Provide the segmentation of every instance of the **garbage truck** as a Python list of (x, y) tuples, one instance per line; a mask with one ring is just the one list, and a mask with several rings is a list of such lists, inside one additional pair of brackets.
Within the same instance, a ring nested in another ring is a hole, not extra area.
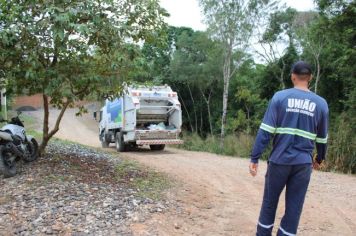
[(130, 147), (135, 146), (149, 145), (151, 150), (163, 150), (167, 144), (171, 145), (184, 143), (180, 138), (182, 119), (182, 114), (181, 105), (178, 99), (178, 95), (167, 85), (162, 86), (131, 86), (126, 88), (124, 95), (111, 100), (107, 99), (104, 106), (100, 109), (99, 118), (95, 111), (94, 115), (99, 121), (99, 138), (103, 148), (108, 147), (110, 143), (115, 143), (117, 151), (122, 152), (127, 151)]

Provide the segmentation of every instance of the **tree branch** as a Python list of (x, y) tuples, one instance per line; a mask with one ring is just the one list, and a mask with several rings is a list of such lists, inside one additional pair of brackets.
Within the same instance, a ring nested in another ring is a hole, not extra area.
[(66, 110), (70, 103), (69, 99), (68, 101), (66, 101), (62, 107), (62, 108), (58, 117), (57, 118), (56, 122), (54, 127), (48, 135), (48, 137), (49, 139), (53, 137), (54, 134), (58, 132), (60, 123), (63, 116)]

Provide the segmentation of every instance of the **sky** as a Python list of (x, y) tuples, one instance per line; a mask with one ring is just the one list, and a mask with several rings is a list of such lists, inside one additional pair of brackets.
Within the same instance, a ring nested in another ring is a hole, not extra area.
[[(167, 23), (174, 26), (187, 26), (192, 28), (195, 30), (205, 30), (206, 26), (202, 23), (203, 17), (197, 0), (160, 0), (161, 6), (167, 10), (170, 15), (170, 17), (166, 19)], [(304, 11), (311, 10), (315, 8), (313, 0), (282, 0), (286, 5), (294, 8), (300, 11)]]

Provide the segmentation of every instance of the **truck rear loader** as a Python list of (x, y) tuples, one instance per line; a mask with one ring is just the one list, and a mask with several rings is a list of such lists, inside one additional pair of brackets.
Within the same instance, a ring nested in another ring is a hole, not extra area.
[(136, 86), (128, 87), (124, 95), (113, 100), (106, 100), (105, 105), (101, 108), (99, 118), (99, 138), (103, 147), (108, 147), (110, 143), (115, 143), (117, 151), (122, 152), (127, 150), (131, 146), (136, 146), (149, 145), (152, 150), (163, 150), (166, 144), (182, 144), (183, 142), (179, 137), (181, 132), (182, 118), (181, 106), (176, 92), (173, 92), (169, 86)]

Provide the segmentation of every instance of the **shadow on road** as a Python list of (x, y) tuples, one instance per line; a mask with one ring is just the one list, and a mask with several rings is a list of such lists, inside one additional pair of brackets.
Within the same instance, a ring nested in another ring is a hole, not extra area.
[[(161, 151), (153, 151), (148, 147), (129, 147), (127, 151), (124, 153), (139, 153), (141, 155), (170, 155), (177, 154), (173, 151), (169, 150), (166, 149)], [(113, 146), (109, 146), (109, 149), (115, 151), (116, 151), (116, 148)]]

